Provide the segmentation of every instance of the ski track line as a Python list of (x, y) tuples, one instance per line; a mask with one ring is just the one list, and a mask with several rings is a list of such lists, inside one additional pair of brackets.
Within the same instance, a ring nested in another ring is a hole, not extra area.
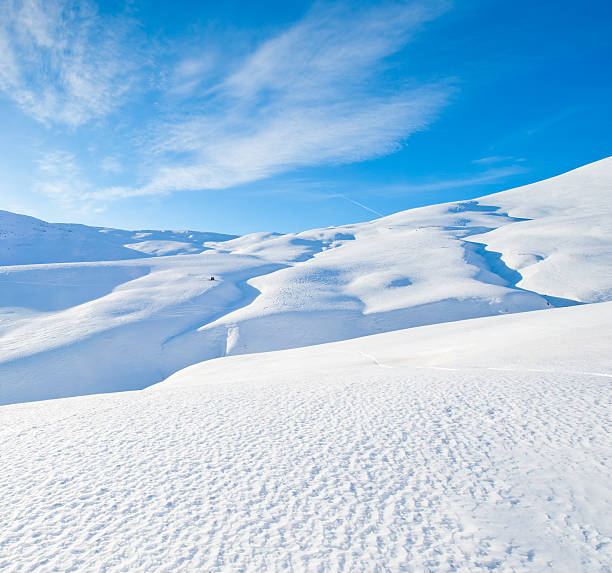
[(358, 350), (358, 354), (370, 360), (377, 366), (379, 366), (385, 368), (393, 368), (393, 367), (386, 364), (382, 363), (374, 356)]
[[(270, 264), (259, 268), (262, 272), (256, 273), (244, 279), (229, 284), (239, 289), (241, 295), (237, 300), (233, 301), (230, 305), (221, 307), (205, 306), (205, 310), (216, 309), (220, 311), (214, 315), (206, 319), (201, 318), (193, 321), (190, 325), (162, 341), (161, 348), (184, 335), (211, 324), (229, 314), (249, 305), (262, 293), (247, 282), (262, 275), (270, 274), (286, 267), (286, 265)], [(162, 314), (159, 319), (165, 319), (166, 315)], [(223, 281), (219, 280), (220, 284), (223, 289)]]

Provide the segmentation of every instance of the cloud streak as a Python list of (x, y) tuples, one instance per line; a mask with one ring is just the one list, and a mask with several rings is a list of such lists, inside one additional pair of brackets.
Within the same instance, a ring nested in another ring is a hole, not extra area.
[(143, 63), (137, 46), (127, 38), (136, 36), (133, 23), (125, 17), (101, 17), (94, 4), (84, 1), (70, 2), (62, 0), (0, 0), (0, 89), (16, 102), (24, 112), (47, 125), (60, 124), (77, 127), (93, 119), (107, 115), (123, 102), (138, 80), (138, 75)]
[(63, 150), (47, 151), (38, 161), (38, 173), (34, 185), (36, 191), (53, 199), (65, 208), (71, 209), (78, 208), (86, 210), (97, 209), (92, 205), (78, 201), (92, 191), (92, 186), (81, 170), (74, 154)]
[(388, 58), (405, 46), (424, 24), (438, 16), (446, 8), (443, 2), (412, 3), (393, 2), (373, 7), (354, 9), (339, 5), (317, 5), (301, 20), (282, 33), (264, 42), (241, 62), (234, 71), (212, 85), (206, 86), (198, 81), (198, 67), (192, 59), (188, 70), (190, 83), (199, 90), (186, 117), (162, 121), (156, 126), (155, 151), (162, 166), (140, 185), (106, 188), (92, 194), (97, 199), (165, 194), (177, 191), (222, 189), (263, 179), (301, 167), (347, 163), (375, 158), (398, 150), (406, 138), (433, 121), (449, 97), (450, 89), (445, 83), (414, 85), (384, 77), (389, 67)]
[(419, 183), (400, 184), (388, 186), (381, 188), (381, 192), (391, 195), (399, 195), (410, 193), (432, 192), (478, 185), (485, 184), (508, 177), (524, 173), (528, 171), (528, 169), (519, 165), (487, 169), (479, 173), (462, 176), (452, 177)]
[[(120, 160), (114, 148), (98, 160), (86, 162), (100, 173), (87, 172), (78, 164), (82, 149), (68, 156), (52, 153), (41, 160), (37, 190), (64, 203), (104, 204), (115, 199), (161, 195), (190, 190), (219, 190), (250, 183), (306, 167), (360, 162), (399, 151), (407, 138), (433, 122), (452, 93), (448, 83), (437, 81), (417, 83), (406, 78), (406, 68), (394, 68), (391, 59), (429, 22), (447, 10), (445, 0), (389, 1), (369, 6), (353, 3), (315, 4), (302, 19), (237, 58), (235, 52), (225, 70), (219, 67), (219, 50), (202, 39), (200, 52), (192, 47), (182, 59), (142, 49), (136, 23), (122, 15), (101, 14), (88, 0), (0, 0), (0, 89), (10, 96), (26, 113), (48, 126), (78, 127), (116, 111), (127, 100), (144, 104), (143, 125), (133, 125), (129, 117), (117, 116), (123, 147), (131, 152)], [(145, 94), (144, 75), (152, 61), (159, 76), (170, 80), (149, 83)], [(111, 177), (114, 187), (100, 187), (99, 182)], [(136, 171), (123, 168), (131, 163), (137, 165)]]

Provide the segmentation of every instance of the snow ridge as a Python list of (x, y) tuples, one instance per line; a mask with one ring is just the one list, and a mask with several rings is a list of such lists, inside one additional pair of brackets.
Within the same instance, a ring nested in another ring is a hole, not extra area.
[(0, 265), (16, 265), (50, 263), (94, 261), (111, 261), (153, 256), (187, 253), (199, 253), (206, 249), (205, 243), (209, 241), (219, 242), (235, 238), (235, 235), (189, 231), (161, 231), (149, 230), (131, 231), (74, 224), (53, 224), (31, 217), (0, 210)]

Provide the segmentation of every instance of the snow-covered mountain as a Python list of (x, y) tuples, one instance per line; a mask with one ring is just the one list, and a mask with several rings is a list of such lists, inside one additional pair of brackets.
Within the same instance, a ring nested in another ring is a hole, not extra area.
[(48, 263), (120, 260), (151, 256), (200, 253), (206, 249), (204, 243), (208, 241), (222, 241), (235, 238), (235, 235), (189, 231), (159, 231), (149, 230), (131, 231), (74, 224), (58, 224), (50, 223), (31, 217), (0, 210), (0, 265), (18, 265)]
[[(485, 316), (612, 300), (612, 157), (545, 181), (478, 199), (413, 209), (369, 222), (286, 235), (259, 233), (229, 240), (203, 241), (211, 236), (190, 233), (201, 253), (151, 257), (143, 255), (175, 252), (174, 247), (160, 247), (160, 243), (184, 238), (175, 234), (115, 231), (74, 226), (74, 251), (60, 249), (71, 226), (55, 226), (4, 214), (13, 227), (1, 230), (11, 238), (0, 240), (0, 252), (5, 253), (20, 239), (28, 256), (15, 255), (14, 260), (47, 260), (57, 246), (57, 258), (105, 261), (0, 266), (0, 403), (6, 403), (146, 387), (191, 364), (216, 357), (299, 347), (417, 326)], [(128, 259), (108, 261), (127, 253)]]

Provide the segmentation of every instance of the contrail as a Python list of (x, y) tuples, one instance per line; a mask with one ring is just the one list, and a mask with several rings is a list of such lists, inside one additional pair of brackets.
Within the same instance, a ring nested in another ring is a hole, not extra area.
[(346, 196), (342, 194), (337, 193), (336, 195), (343, 198), (348, 201), (381, 217), (382, 217), (386, 216), (384, 214), (357, 201)]

